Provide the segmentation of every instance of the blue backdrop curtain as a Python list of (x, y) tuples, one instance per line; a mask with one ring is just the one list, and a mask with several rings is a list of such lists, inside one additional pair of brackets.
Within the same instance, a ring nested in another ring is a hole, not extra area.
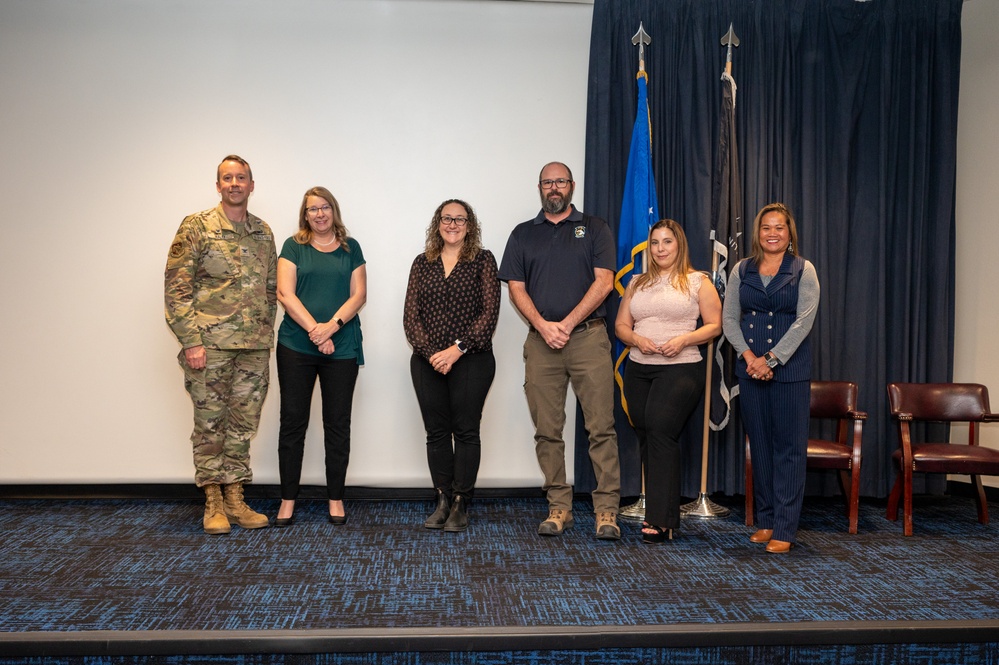
[[(852, 380), (860, 387), (860, 407), (867, 411), (861, 493), (867, 496), (886, 496), (894, 477), (891, 455), (897, 444), (887, 405), (885, 385), (892, 381), (951, 381), (954, 331), (955, 164), (962, 0), (595, 0), (590, 54), (583, 209), (617, 227), (636, 103), (634, 82), (639, 53), (631, 41), (641, 22), (653, 40), (645, 49), (655, 177), (661, 215), (681, 222), (688, 236), (695, 268), (709, 269), (712, 178), (716, 159), (725, 49), (719, 42), (731, 23), (742, 44), (734, 52), (733, 76), (737, 84), (736, 113), (745, 233), (744, 256), (755, 212), (767, 202), (784, 201), (796, 215), (801, 254), (815, 264), (823, 292), (813, 332), (813, 379)], [(737, 405), (728, 428), (713, 436), (708, 492), (744, 492), (743, 437)], [(700, 481), (701, 411), (687, 425), (683, 495), (697, 497)], [(639, 494), (640, 475), (634, 434), (620, 413), (623, 495)], [(591, 491), (593, 484), (582, 420), (577, 416), (576, 491)], [(835, 479), (810, 477), (809, 493), (833, 491)], [(942, 478), (916, 490), (941, 491)]]

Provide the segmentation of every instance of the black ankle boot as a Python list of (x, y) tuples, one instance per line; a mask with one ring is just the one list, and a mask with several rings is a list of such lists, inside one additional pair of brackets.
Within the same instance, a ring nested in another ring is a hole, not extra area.
[(428, 518), (424, 523), (425, 528), (434, 529), (440, 529), (444, 528), (445, 523), (448, 519), (450, 512), (450, 502), (447, 496), (441, 489), (437, 489), (437, 506), (434, 512)]
[(445, 532), (458, 532), (466, 530), (468, 526), (468, 519), (466, 510), (467, 506), (467, 499), (459, 494), (454, 498), (449, 515), (443, 527)]

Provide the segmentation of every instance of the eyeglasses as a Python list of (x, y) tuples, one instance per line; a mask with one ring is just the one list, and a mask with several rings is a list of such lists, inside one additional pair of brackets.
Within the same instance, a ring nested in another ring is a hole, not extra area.
[(441, 216), (441, 224), (446, 226), (453, 224), (459, 227), (464, 227), (468, 221), (468, 217), (461, 217)]
[(560, 178), (556, 179), (545, 179), (538, 182), (543, 189), (550, 189), (554, 187), (563, 188), (567, 187), (572, 181), (566, 178)]
[(329, 214), (332, 210), (332, 206), (328, 204), (318, 207), (313, 206), (305, 209), (306, 213), (313, 216), (317, 214), (321, 211), (325, 214)]

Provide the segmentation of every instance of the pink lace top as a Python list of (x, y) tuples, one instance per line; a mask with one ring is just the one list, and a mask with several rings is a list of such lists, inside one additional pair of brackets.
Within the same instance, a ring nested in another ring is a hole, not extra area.
[[(630, 302), (630, 313), (634, 319), (634, 332), (659, 344), (679, 335), (695, 331), (700, 313), (698, 292), (704, 275), (698, 271), (688, 274), (689, 295), (672, 287), (667, 280), (660, 280), (645, 289), (635, 290)], [(687, 346), (676, 357), (667, 357), (659, 354), (645, 355), (636, 347), (631, 347), (629, 359), (637, 363), (659, 365), (693, 363), (699, 362), (702, 356), (698, 346)]]

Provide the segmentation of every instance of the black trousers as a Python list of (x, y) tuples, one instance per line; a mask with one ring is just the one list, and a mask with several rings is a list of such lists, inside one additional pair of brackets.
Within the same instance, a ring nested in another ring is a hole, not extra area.
[(472, 498), (481, 456), (480, 421), (485, 400), (495, 374), (495, 359), (491, 352), (469, 353), (456, 362), (448, 374), (443, 375), (435, 371), (427, 359), (415, 354), (411, 358), (411, 374), (427, 435), (427, 458), (434, 486), (450, 497), (456, 495)]
[(672, 365), (647, 365), (628, 360), (624, 377), (624, 393), (631, 421), (638, 436), (645, 477), (646, 522), (657, 527), (674, 529), (680, 527), (680, 498), (681, 452), (679, 439), (686, 422), (701, 399), (704, 391), (705, 379), (703, 363), (688, 363)]
[(356, 359), (339, 359), (300, 353), (278, 343), (276, 354), (281, 401), (278, 449), (282, 500), (294, 500), (298, 497), (306, 434), (309, 423), (312, 397), (317, 376), (320, 382), (324, 434), (327, 492), (329, 500), (342, 500), (350, 450), (350, 431), (353, 394), (359, 369)]

